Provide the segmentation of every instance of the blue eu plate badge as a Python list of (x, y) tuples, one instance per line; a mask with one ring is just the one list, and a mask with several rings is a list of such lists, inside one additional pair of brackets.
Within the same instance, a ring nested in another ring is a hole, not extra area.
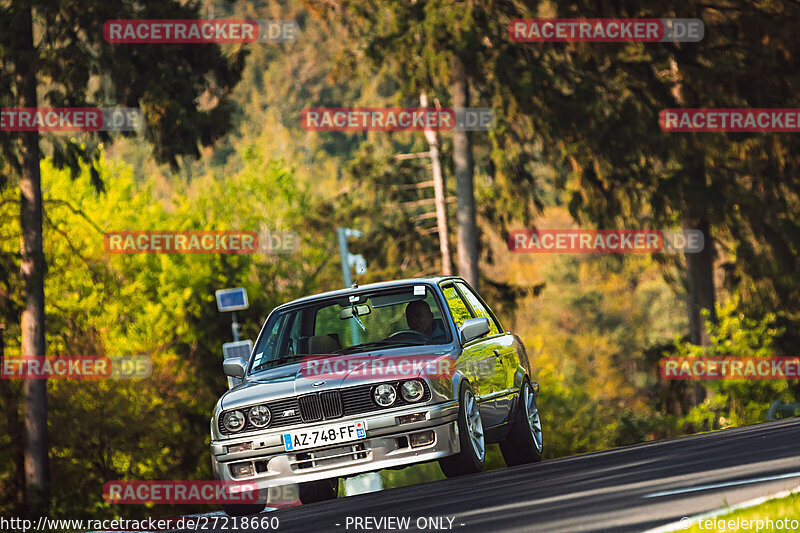
[(293, 449), (293, 445), (292, 441), (291, 434), (284, 434), (283, 437), (286, 451), (290, 451)]

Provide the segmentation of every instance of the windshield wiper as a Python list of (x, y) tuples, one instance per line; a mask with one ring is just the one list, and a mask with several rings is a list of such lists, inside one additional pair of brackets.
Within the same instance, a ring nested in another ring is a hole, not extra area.
[(425, 342), (412, 341), (392, 340), (385, 340), (381, 341), (376, 341), (380, 344), (382, 343), (409, 346), (422, 346), (428, 344)]
[(274, 363), (280, 363), (287, 362), (293, 359), (301, 358), (304, 356), (296, 354), (288, 355), (284, 356), (274, 359), (270, 359), (265, 361), (252, 369), (256, 371), (261, 369), (269, 364)]
[(339, 350), (333, 353), (340, 354), (345, 354), (367, 349), (373, 347), (409, 346), (421, 346), (426, 344), (422, 343), (407, 341), (381, 340), (352, 346)]

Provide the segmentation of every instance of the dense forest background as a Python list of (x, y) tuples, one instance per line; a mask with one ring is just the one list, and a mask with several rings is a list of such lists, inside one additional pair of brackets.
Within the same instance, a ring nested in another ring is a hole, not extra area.
[[(300, 127), (300, 111), (311, 106), (418, 106), (420, 91), (443, 106), (453, 105), (452, 87), (460, 62), (465, 69), (471, 105), (495, 109), (496, 129), (472, 134), (480, 291), (506, 327), (525, 341), (540, 385), (546, 459), (762, 421), (772, 401), (800, 402), (797, 382), (706, 382), (702, 388), (659, 378), (657, 361), (666, 354), (796, 355), (800, 326), (798, 170), (800, 147), (795, 134), (664, 134), (657, 125), (658, 112), (665, 107), (799, 107), (796, 23), (800, 6), (794, 2), (671, 1), (654, 10), (632, 2), (513, 2), (416, 2), (381, 0), (367, 10), (357, 1), (250, 2), (217, 0), (188, 5), (198, 17), (296, 20), (301, 28), (297, 42), (241, 45), (170, 45), (156, 53), (172, 58), (211, 46), (239, 70), (225, 101), (229, 126), (165, 157), (153, 135), (65, 136), (91, 158), (63, 149), (65, 134), (42, 135), (43, 246), (45, 257), (45, 331), (47, 354), (149, 355), (154, 363), (150, 379), (126, 381), (52, 381), (47, 382), (51, 517), (170, 516), (203, 508), (112, 506), (102, 501), (103, 482), (120, 479), (210, 479), (209, 419), (217, 398), (227, 389), (220, 345), (230, 340), (230, 317), (216, 312), (214, 290), (244, 285), (251, 308), (239, 314), (243, 338), (255, 339), (270, 309), (290, 299), (343, 286), (335, 228), (350, 227), (365, 233), (349, 246), (367, 259), (369, 270), (360, 283), (435, 274), (442, 270), (434, 219), (422, 217), (434, 192), (414, 185), (431, 179), (430, 160), (395, 156), (429, 150), (420, 132), (309, 132)], [(700, 227), (706, 232), (711, 291), (698, 337), (692, 259), (681, 255), (519, 254), (507, 250), (507, 231), (524, 228), (676, 228)], [(509, 19), (534, 16), (703, 17), (706, 27), (703, 43), (590, 45), (513, 43), (506, 38)], [(302, 240), (297, 253), (280, 255), (108, 255), (103, 250), (103, 232), (126, 230), (257, 230), (263, 226), (296, 231)], [(22, 346), (18, 166), (9, 147), (0, 163), (0, 344), (5, 354), (19, 354)], [(2, 379), (0, 391), (0, 514), (19, 515), (25, 511), (23, 383)], [(437, 464), (381, 473), (385, 488), (441, 478)], [(452, 134), (439, 135), (448, 198), (458, 194)], [(456, 202), (447, 203), (453, 257), (459, 221)], [(43, 70), (40, 91), (44, 93), (60, 73)], [(1, 83), (2, 105), (14, 105), (15, 92)], [(487, 467), (503, 467), (498, 449), (490, 447)], [(2, 38), (0, 52), (4, 58), (13, 45)], [(196, 104), (214, 109), (214, 97)]]

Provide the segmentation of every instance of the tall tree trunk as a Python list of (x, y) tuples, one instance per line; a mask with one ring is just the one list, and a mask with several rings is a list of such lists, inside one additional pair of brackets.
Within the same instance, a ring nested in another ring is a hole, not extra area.
[[(471, 131), (454, 131), (453, 138), (453, 155), (456, 180), (457, 202), (457, 215), (458, 267), (459, 273), (471, 286), (477, 290), (479, 281), (477, 232), (473, 174), (474, 168), (471, 137)], [(469, 84), (464, 65), (460, 59), (454, 56), (452, 63), (452, 91), (454, 108), (460, 108), (465, 109), (469, 107)]]
[[(446, 191), (444, 178), (442, 173), (439, 152), (439, 147), (438, 136), (434, 130), (430, 129), (425, 129), (424, 134), (429, 144), (432, 167), (432, 174), (434, 185), (435, 205), (436, 209), (437, 227), (439, 238), (442, 266), (441, 273), (445, 275), (453, 275), (449, 246), (449, 239), (446, 209)], [(420, 93), (420, 105), (424, 108), (428, 107), (427, 97), (425, 93)]]
[[(704, 245), (702, 252), (684, 254), (686, 259), (686, 283), (688, 302), (689, 336), (691, 344), (707, 346), (709, 341), (702, 316), (702, 309), (709, 309), (709, 319), (716, 322), (714, 281), (713, 277), (714, 245), (710, 232), (710, 223), (704, 211), (706, 201), (702, 185), (696, 190), (690, 187), (684, 190), (684, 201), (687, 205), (682, 228), (699, 230), (703, 233)], [(684, 95), (683, 74), (676, 59), (670, 57), (670, 68), (672, 76), (679, 81), (672, 86), (671, 93), (678, 107), (698, 107), (696, 98), (692, 94)], [(690, 175), (698, 185), (705, 183), (705, 166), (699, 151), (694, 149), (693, 154), (688, 156), (685, 162)], [(703, 402), (706, 396), (706, 390), (700, 381), (693, 381), (690, 394), (692, 403), (696, 406)]]
[[(22, 162), (22, 171), (20, 179), (21, 269), (24, 303), (21, 320), (22, 340), (22, 356), (45, 356), (44, 282), (45, 268), (42, 239), (42, 204), (40, 172), (39, 132), (20, 132), (20, 151)], [(46, 380), (30, 379), (23, 384), (24, 406), (24, 422), (26, 435), (24, 456), (27, 506), (29, 512), (35, 515), (46, 514), (49, 503), (49, 476)], [(37, 107), (36, 52), (34, 48), (32, 10), (28, 8), (20, 11), (14, 26), (14, 38), (19, 39), (17, 48), (20, 52), (16, 65), (15, 83), (20, 107)]]
[(709, 340), (702, 316), (702, 310), (707, 309), (710, 313), (709, 317), (712, 322), (716, 322), (715, 305), (715, 292), (713, 276), (713, 263), (714, 259), (713, 242), (710, 232), (710, 223), (704, 219), (698, 220), (685, 220), (683, 229), (693, 229), (702, 231), (704, 239), (704, 245), (703, 250), (697, 253), (685, 253), (686, 264), (690, 342), (697, 345), (709, 345)]
[[(25, 485), (24, 452), (23, 444), (24, 434), (18, 411), (19, 395), (11, 380), (0, 379), (0, 397), (4, 406), (4, 412), (6, 420), (6, 430), (10, 443), (10, 450), (14, 467), (13, 488), (13, 494), (14, 514), (22, 514), (25, 500)], [(0, 323), (0, 360), (5, 357), (4, 346), (5, 325)]]
[[(704, 246), (701, 252), (685, 254), (686, 260), (686, 270), (689, 328), (689, 339), (692, 344), (705, 346), (709, 344), (709, 339), (702, 314), (702, 309), (707, 309), (709, 313), (709, 320), (716, 323), (715, 302), (715, 292), (713, 274), (714, 252), (713, 240), (710, 233), (710, 225), (707, 219), (685, 219), (683, 225), (684, 229), (693, 229), (702, 231), (704, 240)], [(695, 406), (701, 404), (706, 396), (706, 389), (701, 383), (694, 381), (692, 388), (692, 401)]]

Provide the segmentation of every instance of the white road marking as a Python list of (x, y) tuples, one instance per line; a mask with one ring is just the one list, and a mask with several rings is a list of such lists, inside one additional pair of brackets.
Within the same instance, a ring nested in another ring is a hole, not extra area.
[(732, 486), (784, 479), (795, 477), (800, 477), (800, 472), (793, 473), (734, 481), (690, 487), (652, 493), (642, 496), (642, 498), (651, 498), (669, 495), (685, 493)]
[(774, 494), (749, 500), (732, 506), (728, 506), (690, 517), (683, 517), (681, 520), (669, 523), (659, 527), (647, 530), (642, 533), (667, 533), (687, 529), (693, 525), (704, 520), (712, 519), (731, 512), (755, 506), (774, 499), (784, 498), (796, 493), (800, 493), (800, 486), (794, 489), (782, 491)]

